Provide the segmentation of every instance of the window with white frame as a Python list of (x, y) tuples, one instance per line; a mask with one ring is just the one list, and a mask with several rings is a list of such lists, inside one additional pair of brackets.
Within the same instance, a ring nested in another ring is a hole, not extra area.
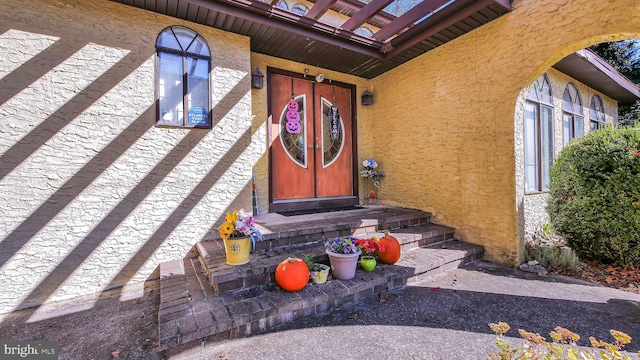
[(211, 62), (210, 50), (203, 38), (194, 31), (184, 27), (172, 26), (162, 31), (159, 35), (156, 42), (157, 62), (157, 88), (156, 93), (157, 115), (157, 124), (162, 126), (211, 128), (210, 101), (210, 84)]
[(563, 97), (563, 136), (565, 146), (573, 139), (583, 136), (584, 130), (584, 118), (581, 98), (577, 87), (570, 82), (565, 89)]
[(603, 103), (602, 99), (598, 95), (594, 95), (591, 100), (590, 108), (589, 112), (590, 126), (590, 131), (598, 130), (604, 128), (606, 121)]
[(527, 95), (524, 108), (524, 150), (525, 172), (525, 192), (532, 193), (546, 191), (549, 189), (550, 177), (550, 170), (553, 163), (553, 105), (551, 89), (549, 81), (546, 75), (542, 75), (531, 87)]

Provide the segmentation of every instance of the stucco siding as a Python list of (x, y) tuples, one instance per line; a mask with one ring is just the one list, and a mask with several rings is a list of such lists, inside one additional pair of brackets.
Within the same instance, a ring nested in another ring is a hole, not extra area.
[[(141, 282), (151, 277), (160, 262), (182, 258), (197, 241), (217, 236), (215, 225), (228, 208), (251, 208), (251, 168), (265, 152), (264, 133), (252, 133), (249, 39), (110, 2), (100, 1), (4, 1), (0, 5), (0, 77), (6, 84), (0, 92), (0, 117), (5, 125), (0, 130), (0, 214), (0, 283), (4, 285), (0, 297), (0, 313), (52, 301), (67, 299)], [(171, 25), (186, 26), (198, 32), (207, 42), (212, 52), (211, 88), (213, 129), (160, 128), (155, 126), (155, 40), (160, 31)]]
[(514, 111), (522, 111), (515, 106), (521, 90), (565, 56), (595, 43), (640, 37), (640, 18), (628, 15), (640, 12), (640, 3), (633, 0), (612, 1), (600, 0), (595, 2), (586, 0), (554, 1), (515, 0), (513, 4), (513, 11), (492, 22), (464, 35), (372, 80), (372, 88), (377, 100), (373, 107), (372, 131), (374, 139), (384, 139), (384, 146), (375, 147), (373, 155), (386, 168), (385, 188), (387, 204), (418, 208), (434, 212), (434, 220), (455, 227), (457, 236), (465, 240), (483, 245), (487, 260), (516, 265), (523, 258), (522, 235), (518, 227), (518, 216), (522, 203), (516, 195), (516, 165), (514, 147)]

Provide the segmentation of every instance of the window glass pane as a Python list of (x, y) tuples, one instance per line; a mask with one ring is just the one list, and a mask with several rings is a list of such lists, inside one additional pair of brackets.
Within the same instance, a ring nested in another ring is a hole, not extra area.
[(541, 109), (542, 110), (541, 127), (542, 159), (542, 190), (548, 190), (550, 181), (550, 170), (553, 163), (553, 112), (552, 108), (543, 106)]
[(563, 143), (565, 147), (570, 141), (573, 137), (572, 128), (572, 115), (564, 113), (563, 118)]
[(287, 10), (289, 9), (289, 8), (286, 2), (282, 0), (281, 0), (277, 3), (277, 7), (280, 8)]
[(538, 160), (537, 121), (537, 105), (526, 101), (525, 106), (524, 131), (524, 146), (525, 176), (525, 191), (535, 191), (539, 188), (537, 171), (538, 167), (537, 158)]
[(163, 47), (177, 50), (181, 50), (180, 46), (177, 41), (171, 29), (169, 28), (170, 29), (165, 29), (159, 36), (157, 41), (157, 45)]
[(575, 138), (582, 137), (584, 133), (584, 118), (579, 116), (575, 116)]
[(572, 103), (572, 99), (570, 93), (569, 88), (568, 86), (565, 90), (563, 97), (563, 110), (568, 111), (572, 111), (573, 104)]
[(340, 109), (336, 106), (332, 109), (333, 104), (326, 99), (322, 98), (322, 135), (323, 167), (326, 167), (333, 163), (339, 156), (343, 147), (343, 122), (340, 113)]
[(183, 125), (183, 86), (182, 81), (183, 77), (182, 64), (182, 56), (167, 53), (159, 52), (159, 67), (158, 71), (159, 75), (159, 101), (160, 121), (167, 123), (174, 123), (179, 125)]
[(303, 16), (310, 10), (304, 5), (299, 3), (295, 3), (291, 11), (299, 15), (303, 15)]
[(190, 45), (194, 39), (197, 35), (192, 31), (188, 29), (179, 27), (176, 27), (172, 28), (178, 40), (183, 51), (187, 51), (186, 50)]
[(373, 36), (373, 31), (365, 27), (358, 27), (354, 32), (354, 33), (362, 36), (369, 37)]
[(300, 166), (304, 168), (308, 167), (306, 152), (307, 152), (306, 135), (306, 116), (305, 105), (306, 99), (305, 95), (301, 95), (295, 98), (297, 109), (294, 106), (293, 110), (287, 103), (283, 108), (280, 118), (280, 137), (283, 147), (287, 152), (289, 157)]
[(208, 125), (208, 112), (209, 76), (209, 60), (187, 57), (187, 77), (188, 93), (187, 97), (188, 101), (188, 124), (204, 126)]
[(209, 49), (204, 40), (202, 37), (198, 36), (193, 42), (187, 50), (188, 52), (198, 54), (200, 55), (209, 57), (210, 55)]
[(551, 88), (549, 83), (547, 77), (543, 75), (541, 78), (542, 78), (542, 84), (540, 92), (540, 101), (548, 104), (552, 104)]

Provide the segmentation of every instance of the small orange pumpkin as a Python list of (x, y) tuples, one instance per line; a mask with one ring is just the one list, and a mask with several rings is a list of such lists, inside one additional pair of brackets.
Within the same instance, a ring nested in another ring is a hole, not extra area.
[(394, 264), (400, 259), (401, 253), (401, 248), (398, 240), (387, 232), (385, 232), (385, 236), (381, 237), (379, 241), (384, 247), (386, 251), (377, 251), (378, 259), (383, 263), (390, 264)]
[(309, 281), (310, 273), (307, 265), (301, 258), (292, 258), (290, 257), (280, 263), (277, 267), (275, 274), (275, 278), (276, 282), (283, 290), (291, 292), (298, 291), (304, 288)]

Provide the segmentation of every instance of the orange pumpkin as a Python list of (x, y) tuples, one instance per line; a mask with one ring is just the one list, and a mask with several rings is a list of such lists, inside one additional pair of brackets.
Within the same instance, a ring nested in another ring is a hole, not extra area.
[(401, 248), (398, 240), (387, 232), (385, 232), (385, 236), (381, 237), (378, 241), (385, 247), (385, 252), (379, 251), (377, 253), (379, 260), (383, 263), (389, 264), (393, 264), (397, 262), (400, 258), (401, 254)]
[(276, 282), (283, 290), (292, 292), (301, 290), (305, 287), (309, 280), (310, 274), (307, 264), (301, 258), (292, 258), (290, 257), (280, 263), (277, 267), (275, 274), (275, 278)]

